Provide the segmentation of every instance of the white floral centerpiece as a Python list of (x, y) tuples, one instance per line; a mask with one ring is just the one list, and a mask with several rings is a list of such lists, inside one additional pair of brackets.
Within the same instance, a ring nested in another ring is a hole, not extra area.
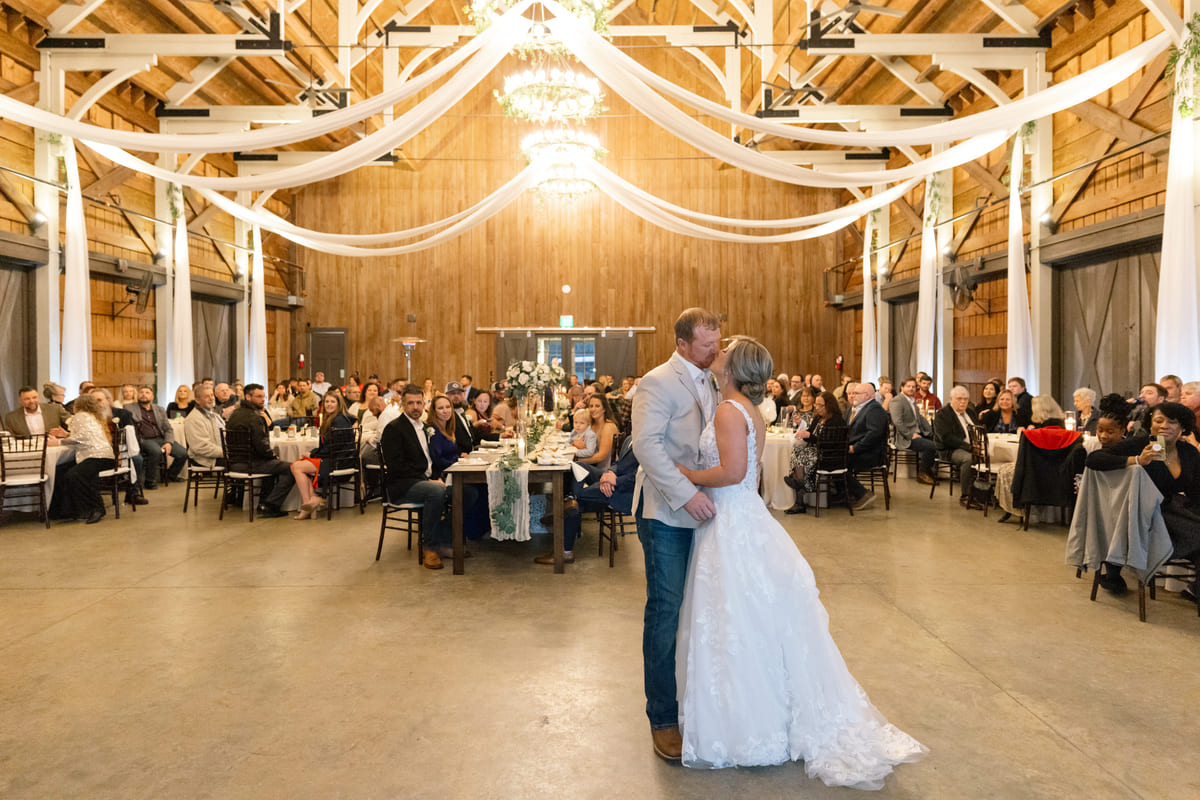
[(561, 383), (565, 378), (565, 372), (561, 366), (553, 366), (531, 361), (516, 361), (509, 365), (506, 371), (507, 395), (522, 400), (531, 396), (538, 396), (549, 386)]

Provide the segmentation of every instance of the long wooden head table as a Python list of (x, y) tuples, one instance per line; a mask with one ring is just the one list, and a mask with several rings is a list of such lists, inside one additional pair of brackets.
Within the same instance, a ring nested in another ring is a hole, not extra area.
[[(463, 523), (463, 486), (469, 483), (487, 485), (487, 470), (501, 454), (484, 452), (472, 453), (473, 458), (461, 461), (444, 470), (451, 477), (452, 503), (452, 524), (453, 574), (458, 575), (464, 574), (465, 549)], [(550, 497), (550, 508), (553, 521), (552, 527), (554, 562), (554, 573), (565, 572), (563, 555), (564, 535), (564, 492), (565, 476), (571, 467), (569, 463), (543, 464), (527, 463), (520, 468), (527, 471), (528, 482), (550, 483), (552, 489)]]

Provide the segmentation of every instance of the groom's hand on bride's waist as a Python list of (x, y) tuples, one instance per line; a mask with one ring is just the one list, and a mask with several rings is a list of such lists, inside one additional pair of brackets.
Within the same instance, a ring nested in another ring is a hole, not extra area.
[(710, 498), (702, 491), (698, 491), (684, 506), (685, 511), (694, 519), (701, 522), (711, 519), (715, 514), (715, 506)]

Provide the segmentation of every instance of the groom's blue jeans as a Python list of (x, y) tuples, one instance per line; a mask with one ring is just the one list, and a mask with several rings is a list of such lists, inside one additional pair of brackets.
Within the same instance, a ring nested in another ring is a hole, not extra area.
[(652, 729), (678, 726), (678, 706), (675, 668), (677, 631), (694, 531), (690, 528), (675, 527), (657, 520), (643, 517), (640, 502), (636, 515), (638, 535), (643, 547), (647, 588), (643, 642), (645, 694), (647, 698), (646, 711)]

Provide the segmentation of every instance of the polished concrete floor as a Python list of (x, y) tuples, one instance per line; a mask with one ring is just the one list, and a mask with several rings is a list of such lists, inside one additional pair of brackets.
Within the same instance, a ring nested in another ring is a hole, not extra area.
[[(0, 532), (0, 798), (479, 798), (830, 797), (851, 795), (807, 779), (802, 765), (708, 772), (671, 767), (653, 756), (642, 708), (640, 641), (644, 584), (640, 546), (630, 537), (610, 570), (590, 527), (566, 576), (531, 563), (544, 543), (479, 543), (463, 577), (421, 569), (398, 536), (386, 541), (382, 560), (374, 562), (379, 510), (339, 512), (332, 521), (218, 520), (213, 500), (181, 515), (182, 488), (176, 485), (150, 493), (151, 505), (94, 526), (11, 521)], [(892, 509), (781, 519), (815, 570), (836, 638), (853, 673), (885, 716), (932, 748), (924, 762), (899, 766), (881, 795), (910, 798), (1200, 798), (1197, 740), (1200, 627), (1195, 608), (1166, 593), (1150, 605), (1147, 624), (1137, 621), (1135, 594), (1088, 601), (1089, 584), (1063, 564), (1065, 528), (1046, 526), (1023, 532), (902, 480)]]

